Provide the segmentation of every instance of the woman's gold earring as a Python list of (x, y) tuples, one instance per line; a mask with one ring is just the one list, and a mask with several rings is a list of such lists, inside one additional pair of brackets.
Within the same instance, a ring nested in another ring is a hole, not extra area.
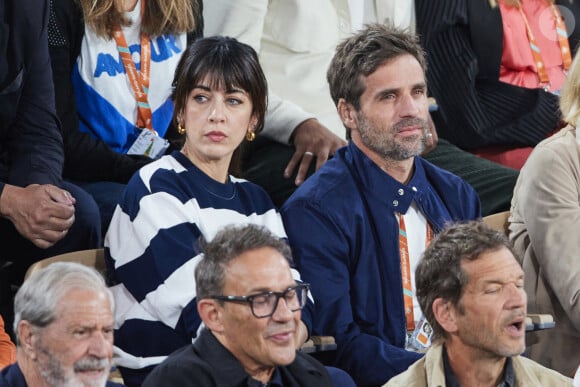
[(180, 123), (178, 123), (177, 130), (180, 135), (184, 135), (186, 131), (184, 127), (182, 127)]
[(246, 134), (246, 140), (250, 142), (254, 141), (254, 140), (256, 136), (255, 132), (252, 130), (248, 130)]

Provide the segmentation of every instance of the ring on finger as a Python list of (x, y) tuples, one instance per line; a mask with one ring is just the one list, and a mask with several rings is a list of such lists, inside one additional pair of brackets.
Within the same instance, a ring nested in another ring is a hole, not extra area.
[(306, 152), (305, 150), (304, 155), (308, 155), (313, 157), (314, 156), (313, 152), (307, 151)]

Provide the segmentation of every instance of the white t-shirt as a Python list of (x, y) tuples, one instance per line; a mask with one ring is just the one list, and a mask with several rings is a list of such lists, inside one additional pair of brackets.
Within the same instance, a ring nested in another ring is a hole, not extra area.
[(414, 321), (417, 322), (422, 318), (422, 312), (416, 296), (415, 271), (420, 260), (426, 248), (426, 233), (427, 221), (424, 215), (419, 210), (414, 201), (413, 201), (407, 212), (404, 216), (405, 225), (407, 233), (407, 242), (409, 250), (409, 258), (410, 262), (411, 278), (413, 297), (413, 307)]

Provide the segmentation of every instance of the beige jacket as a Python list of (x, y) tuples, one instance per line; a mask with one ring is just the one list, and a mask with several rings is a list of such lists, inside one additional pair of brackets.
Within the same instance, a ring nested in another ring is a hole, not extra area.
[(568, 376), (572, 377), (580, 362), (580, 148), (576, 140), (574, 127), (566, 127), (556, 134), (538, 144), (522, 169), (514, 190), (509, 227), (511, 240), (521, 258), (526, 277), (525, 286), (528, 297), (528, 313), (552, 313), (556, 322), (556, 327), (550, 330), (535, 332), (527, 337), (528, 355), (533, 359)]
[[(387, 387), (445, 387), (445, 380), (442, 351), (443, 347), (442, 344), (434, 344), (427, 352), (425, 356), (409, 367), (407, 371), (393, 378), (383, 386)], [(566, 377), (554, 371), (544, 367), (524, 357), (518, 356), (512, 358), (512, 362), (514, 369), (516, 387), (561, 387), (572, 386), (572, 379)]]

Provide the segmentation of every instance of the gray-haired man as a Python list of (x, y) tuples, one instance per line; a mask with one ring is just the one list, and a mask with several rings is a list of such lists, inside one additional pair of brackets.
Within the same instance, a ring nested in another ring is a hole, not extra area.
[(15, 300), (15, 315), (14, 330), (17, 336), (17, 363), (3, 369), (0, 375), (0, 386), (21, 387), (90, 387), (119, 386), (107, 380), (112, 363), (113, 347), (113, 299), (100, 274), (93, 269), (77, 263), (57, 262), (31, 275), (17, 292)]

